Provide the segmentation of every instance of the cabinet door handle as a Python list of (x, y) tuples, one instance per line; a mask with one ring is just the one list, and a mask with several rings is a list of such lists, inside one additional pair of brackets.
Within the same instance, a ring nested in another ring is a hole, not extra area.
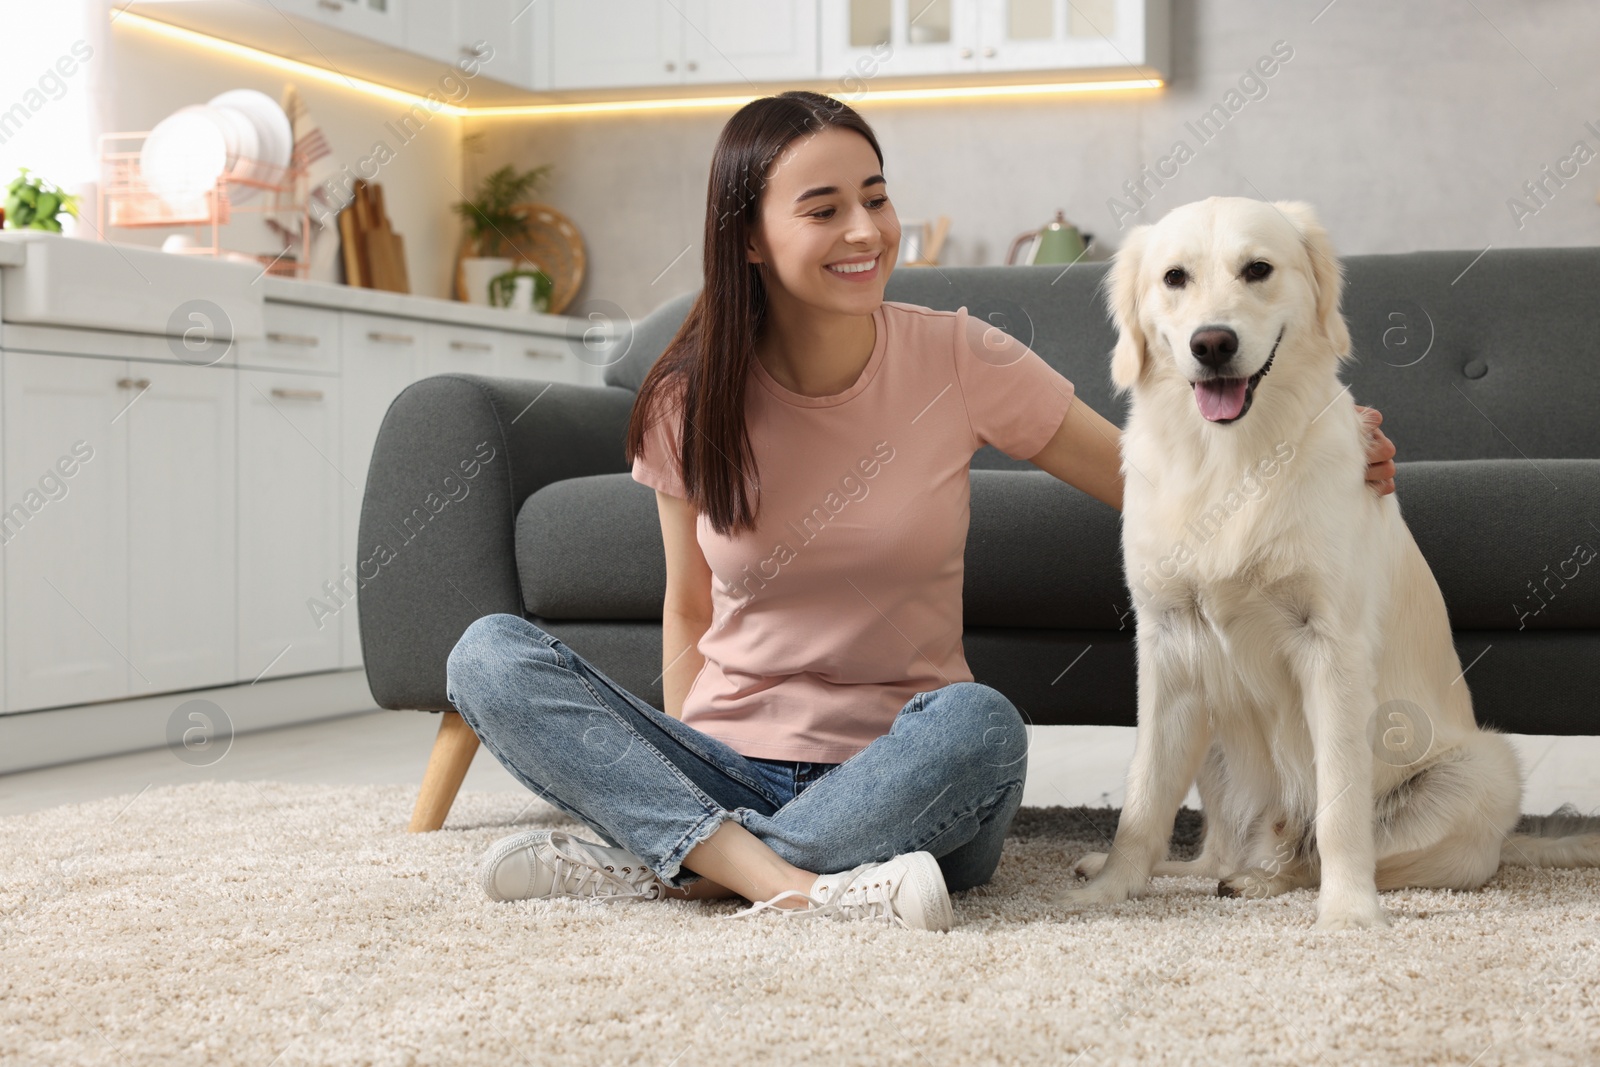
[(134, 379), (125, 377), (119, 379), (117, 384), (119, 388), (135, 388), (143, 390), (149, 388), (151, 381), (147, 378)]
[(560, 359), (562, 355), (558, 352), (553, 352), (529, 348), (524, 350), (527, 357), (536, 359), (547, 358)]
[(986, 57), (994, 57), (996, 54), (996, 50), (993, 46), (985, 47), (983, 55)]
[(322, 390), (274, 387), (271, 391), (272, 395), (280, 398), (319, 401), (325, 397)]
[(414, 338), (410, 335), (379, 331), (369, 331), (367, 335), (370, 340), (376, 342), (400, 344), (409, 344), (414, 343)]
[(318, 5), (321, 9), (337, 12), (342, 12), (344, 6), (337, 0), (318, 0)]
[(667, 61), (665, 64), (665, 69), (669, 72), (675, 71), (676, 64), (672, 61)]
[(690, 71), (696, 71), (698, 68), (697, 61), (691, 60), (686, 63), (686, 69)]
[(283, 344), (307, 347), (317, 347), (320, 343), (320, 339), (315, 336), (268, 331), (267, 336), (268, 340), (278, 344)]
[(449, 344), (451, 349), (459, 351), (482, 351), (486, 352), (492, 350), (492, 345), (486, 342), (452, 340)]
[(486, 43), (481, 42), (474, 44), (461, 46), (461, 51), (463, 55), (472, 58), (477, 58), (483, 56), (487, 49)]

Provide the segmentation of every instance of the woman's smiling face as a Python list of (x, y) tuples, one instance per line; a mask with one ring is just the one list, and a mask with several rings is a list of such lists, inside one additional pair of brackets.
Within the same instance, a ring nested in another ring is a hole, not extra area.
[(866, 138), (848, 129), (825, 127), (820, 132), (796, 138), (783, 148), (772, 165), (748, 255), (749, 261), (765, 263), (768, 289), (780, 289), (796, 300), (841, 314), (870, 314), (882, 302), (885, 283), (895, 264), (902, 230), (887, 192), (877, 156)]

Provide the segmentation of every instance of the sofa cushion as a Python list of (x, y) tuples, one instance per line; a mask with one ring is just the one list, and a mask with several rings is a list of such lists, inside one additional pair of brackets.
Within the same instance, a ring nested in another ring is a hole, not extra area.
[(527, 613), (554, 619), (661, 619), (666, 583), (664, 551), (654, 490), (633, 480), (630, 474), (609, 474), (552, 482), (529, 496), (518, 511), (515, 536), (517, 570)]
[[(1440, 584), (1455, 630), (1570, 629), (1600, 627), (1600, 505), (1600, 460), (1467, 460), (1398, 464), (1397, 493), (1403, 515)], [(968, 626), (1101, 630), (1131, 628), (1130, 597), (1122, 575), (1119, 517), (1113, 510), (1040, 471), (973, 470), (963, 615)], [(624, 473), (558, 481), (527, 497), (518, 514), (515, 552), (527, 611), (549, 619), (659, 619), (665, 588), (664, 550), (653, 492)]]
[(1563, 629), (1600, 628), (1600, 459), (1484, 459), (1397, 463), (1396, 486), (1402, 513), (1442, 589), (1454, 629)]

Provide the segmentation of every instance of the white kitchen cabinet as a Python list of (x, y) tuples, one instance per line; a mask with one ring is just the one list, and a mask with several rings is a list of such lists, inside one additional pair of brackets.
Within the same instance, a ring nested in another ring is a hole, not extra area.
[[(602, 349), (606, 323), (459, 305), (455, 302), (268, 277), (227, 317), (255, 325), (209, 366), (194, 365), (179, 338), (150, 331), (148, 316), (121, 330), (113, 319), (82, 329), (80, 306), (5, 297), (37, 292), (65, 269), (47, 240), (0, 236), (0, 340), (0, 492), (4, 547), (0, 555), (0, 711), (12, 713), (146, 697), (361, 666), (357, 589), (375, 547), (358, 545), (360, 509), (376, 435), (396, 395), (422, 376), (450, 371), (598, 385), (597, 370), (579, 358), (568, 337), (587, 324)], [(83, 300), (97, 299), (95, 285), (115, 291), (129, 251), (80, 241)], [(167, 308), (213, 298), (220, 288), (152, 272), (147, 302)]]
[(127, 404), (137, 395), (125, 360), (70, 357), (10, 351), (3, 352), (5, 539), (6, 580), (4, 606), (6, 638), (5, 687), (8, 712), (126, 697), (129, 691)]
[[(6, 426), (3, 353), (0, 353), (0, 715), (9, 709), (8, 698), (4, 679), (6, 643), (5, 639), (4, 594), (6, 579), (5, 548), (9, 543), (12, 532), (8, 512), (19, 504), (5, 495), (6, 480), (3, 462)], [(16, 514), (15, 521), (22, 522), (32, 513), (30, 508)]]
[[(407, 0), (255, 0), (256, 4), (264, 2), (286, 14), (310, 20), (350, 34), (395, 47), (401, 47), (405, 41), (405, 8)], [(448, 0), (410, 0), (418, 9), (437, 4), (444, 6)]]
[(127, 527), (130, 688), (131, 695), (232, 684), (238, 679), (235, 638), (237, 622), (236, 463), (236, 400), (233, 368), (128, 360), (128, 373), (142, 390), (119, 421), (127, 422)]
[(815, 79), (819, 73), (817, 0), (765, 0), (757, 5), (744, 0), (685, 0), (681, 7), (684, 12), (682, 80), (687, 83), (739, 83), (753, 89), (761, 82), (788, 79)]
[(479, 42), (486, 44), (491, 51), (481, 65), (481, 74), (502, 82), (526, 88), (535, 88), (533, 0), (456, 0), (453, 6), (456, 14), (458, 48), (451, 62), (459, 62), (486, 54)]
[(406, 12), (405, 42), (407, 50), (451, 65), (481, 59), (480, 73), (499, 81), (529, 89), (535, 88), (533, 63), (535, 22), (532, 0), (433, 0), (413, 3)]
[(547, 49), (551, 90), (570, 89), (725, 84), (749, 87), (767, 80), (817, 78), (817, 0), (769, 0), (760, 4), (726, 0), (547, 0), (537, 10), (536, 46)]
[(820, 23), (820, 50), (823, 75), (838, 78), (849, 88), (870, 86), (875, 78), (978, 71), (978, 5), (976, 0), (822, 0)]
[(846, 86), (855, 90), (880, 78), (910, 75), (995, 73), (1021, 71), (1105, 70), (1126, 74), (1139, 67), (1159, 72), (1167, 65), (1167, 0), (821, 0), (820, 45), (823, 75), (841, 78)]
[(449, 69), (485, 55), (461, 103), (468, 107), (639, 97), (655, 86), (680, 96), (700, 85), (766, 93), (798, 84), (833, 92), (894, 85), (962, 84), (962, 76), (987, 74), (1015, 82), (1029, 72), (1106, 77), (1164, 76), (1169, 64), (1169, 0), (358, 0), (130, 0), (127, 10), (324, 68), (365, 77), (418, 93), (438, 92)]
[(535, 7), (537, 17), (536, 44), (547, 49), (552, 90), (678, 84), (683, 78), (683, 19), (667, 0), (544, 0)]
[(42, 503), (17, 529), (8, 524), (6, 604), (8, 711), (232, 683), (236, 678), (235, 627), (234, 404), (231, 370), (182, 364), (6, 351), (5, 356), (6, 486), (35, 488)]
[(339, 470), (340, 379), (319, 375), (278, 371), (242, 370), (238, 372), (239, 565), (238, 658), (240, 679), (272, 678), (340, 668), (342, 614), (356, 611), (354, 577), (339, 574), (342, 480)]
[[(1166, 3), (1152, 3), (1147, 0), (979, 0), (977, 61), (980, 71), (1036, 70), (1066, 68), (1098, 69), (1152, 64), (1156, 58), (1150, 15), (1160, 15)], [(1164, 18), (1160, 26), (1164, 42)]]
[[(358, 543), (360, 507), (373, 448), (384, 417), (394, 398), (408, 385), (422, 376), (422, 351), (428, 323), (359, 313), (341, 313), (341, 344), (345, 381), (351, 386), (343, 391), (341, 402), (341, 501), (340, 568), (361, 576), (360, 563), (373, 555), (374, 546)], [(355, 603), (340, 612), (342, 640), (341, 667), (349, 668), (363, 664)]]
[[(340, 65), (360, 53), (403, 48), (406, 38), (404, 0), (117, 0), (119, 9), (322, 67)], [(418, 7), (447, 4), (449, 0), (409, 0)]]

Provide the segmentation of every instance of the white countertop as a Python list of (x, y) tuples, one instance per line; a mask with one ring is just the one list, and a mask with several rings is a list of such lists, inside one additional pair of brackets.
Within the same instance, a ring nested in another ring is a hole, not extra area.
[(263, 279), (266, 299), (270, 301), (308, 305), (391, 316), (441, 321), (511, 332), (566, 336), (578, 333), (591, 325), (586, 320), (570, 316), (514, 311), (508, 309), (418, 295), (397, 293), (324, 282), (269, 276)]
[(524, 312), (445, 299), (274, 276), (263, 276), (258, 266), (204, 256), (168, 254), (150, 246), (105, 242), (32, 230), (0, 231), (0, 275), (4, 280), (4, 320), (8, 322), (81, 327), (161, 334), (189, 328), (187, 318), (173, 324), (172, 317), (191, 305), (214, 304), (237, 338), (262, 336), (262, 309), (267, 302), (315, 306), (345, 311), (449, 323), (531, 335), (570, 337), (609, 331), (609, 322), (593, 322), (585, 317)]

